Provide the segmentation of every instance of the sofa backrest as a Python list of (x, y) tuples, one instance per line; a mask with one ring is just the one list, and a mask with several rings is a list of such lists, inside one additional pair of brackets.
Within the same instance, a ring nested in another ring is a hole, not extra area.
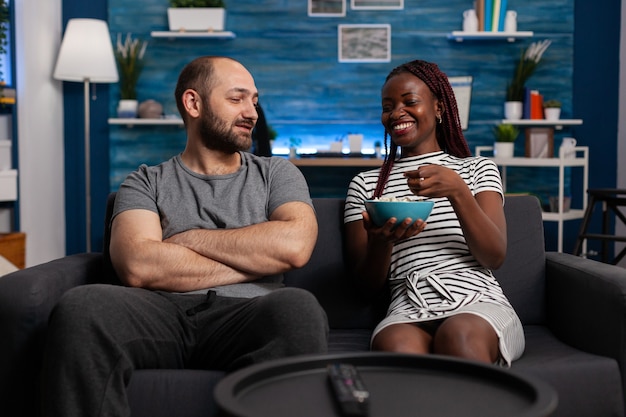
[[(367, 328), (376, 324), (384, 315), (388, 299), (385, 294), (381, 294), (381, 298), (370, 303), (360, 300), (354, 286), (351, 282), (344, 265), (343, 200), (336, 198), (315, 198), (314, 202), (319, 226), (318, 240), (311, 259), (305, 267), (285, 274), (287, 285), (305, 288), (315, 294), (327, 313), (331, 327), (338, 328)], [(524, 324), (536, 324), (545, 322), (544, 295), (544, 283), (545, 261), (543, 226), (540, 207), (538, 199), (532, 196), (511, 196), (506, 198), (504, 209), (507, 220), (508, 249), (505, 262), (494, 274)]]
[[(365, 300), (360, 297), (347, 273), (344, 258), (343, 210), (344, 200), (339, 198), (313, 198), (319, 228), (318, 239), (310, 261), (305, 267), (285, 273), (285, 285), (308, 289), (316, 296), (326, 311), (332, 328), (373, 328), (384, 316), (388, 301), (388, 292), (383, 292), (376, 300)], [(494, 272), (504, 291), (519, 315), (523, 324), (540, 324), (545, 322), (545, 257), (543, 227), (540, 204), (537, 198), (530, 196), (508, 196), (504, 208), (507, 221), (508, 246), (506, 259), (502, 267)], [(109, 266), (110, 221), (115, 193), (111, 193), (107, 202), (104, 239), (104, 253), (105, 261)]]
[(329, 324), (332, 328), (359, 328), (372, 329), (384, 316), (388, 303), (388, 292), (383, 292), (376, 300), (365, 300), (359, 295), (350, 279), (345, 266), (344, 257), (343, 213), (344, 205), (344, 200), (340, 198), (314, 198), (313, 202), (318, 220), (318, 239), (311, 258), (307, 265), (302, 268), (285, 273), (285, 285), (294, 286), (309, 290), (315, 295), (327, 313)]
[(545, 245), (542, 212), (539, 200), (535, 196), (523, 195), (519, 196), (506, 196), (504, 208), (507, 223), (507, 255), (504, 263), (499, 269), (494, 270), (494, 274), (519, 316), (523, 324), (544, 324), (546, 319), (545, 304)]

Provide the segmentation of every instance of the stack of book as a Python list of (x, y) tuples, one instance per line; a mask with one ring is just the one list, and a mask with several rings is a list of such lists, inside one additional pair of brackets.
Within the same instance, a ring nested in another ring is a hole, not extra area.
[(478, 19), (478, 30), (481, 31), (493, 32), (504, 31), (505, 16), (507, 9), (507, 0), (475, 0), (475, 8)]
[(523, 119), (544, 119), (543, 104), (543, 95), (540, 94), (538, 90), (533, 90), (526, 87), (525, 89), (525, 93), (523, 111)]

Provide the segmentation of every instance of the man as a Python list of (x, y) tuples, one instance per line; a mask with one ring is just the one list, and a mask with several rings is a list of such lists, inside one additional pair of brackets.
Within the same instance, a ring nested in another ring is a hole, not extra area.
[(326, 352), (328, 327), (324, 312), (311, 294), (297, 288), (282, 288), (281, 273), (308, 263), (317, 237), (317, 224), (305, 180), (296, 167), (281, 158), (261, 158), (244, 151), (251, 147), (251, 135), (257, 119), (258, 92), (251, 74), (239, 62), (223, 57), (201, 57), (188, 64), (180, 74), (174, 97), (186, 127), (187, 141), (184, 152), (157, 166), (140, 168), (128, 176), (117, 193), (111, 228), (110, 260), (125, 286), (89, 285), (68, 291), (51, 315), (45, 363), (44, 414), (51, 416), (113, 416), (130, 415), (124, 390), (135, 368), (187, 368), (232, 370), (261, 361), (290, 355)]

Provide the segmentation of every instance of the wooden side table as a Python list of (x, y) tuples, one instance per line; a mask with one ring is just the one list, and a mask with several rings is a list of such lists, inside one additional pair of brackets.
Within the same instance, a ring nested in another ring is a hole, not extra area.
[(14, 232), (10, 233), (0, 233), (0, 255), (7, 259), (10, 262), (20, 269), (25, 268), (25, 252), (26, 234), (21, 232)]

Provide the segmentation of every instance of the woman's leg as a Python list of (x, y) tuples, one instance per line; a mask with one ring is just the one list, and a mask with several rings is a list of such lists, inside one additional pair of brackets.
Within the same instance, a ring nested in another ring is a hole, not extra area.
[(477, 315), (468, 313), (463, 313), (447, 318), (439, 327), (435, 334), (433, 344), (433, 353), (448, 355), (490, 363), (495, 363), (499, 356), (498, 337), (494, 329), (488, 321)]

